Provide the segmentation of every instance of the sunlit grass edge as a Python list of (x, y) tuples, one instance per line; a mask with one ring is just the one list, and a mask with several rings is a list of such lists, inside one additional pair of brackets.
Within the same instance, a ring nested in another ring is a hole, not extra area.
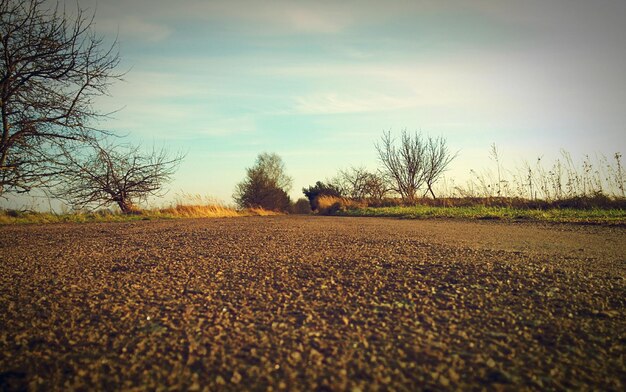
[(218, 205), (177, 205), (164, 208), (142, 210), (132, 214), (124, 214), (107, 210), (91, 212), (78, 212), (58, 214), (46, 212), (23, 212), (12, 210), (0, 210), (0, 224), (34, 224), (57, 223), (115, 222), (125, 222), (145, 220), (192, 218), (221, 218), (234, 217), (278, 215), (279, 213), (258, 208), (248, 209), (239, 209)]
[(487, 207), (483, 206), (453, 207), (411, 206), (413, 207), (394, 206), (396, 207), (369, 207), (342, 209), (335, 212), (336, 215), (347, 216), (378, 217), (391, 217), (409, 219), (450, 218), (480, 220), (495, 220), (514, 221), (527, 220), (560, 223), (614, 224), (626, 225), (626, 210), (618, 209), (572, 209), (568, 208), (558, 209), (522, 209), (507, 207)]

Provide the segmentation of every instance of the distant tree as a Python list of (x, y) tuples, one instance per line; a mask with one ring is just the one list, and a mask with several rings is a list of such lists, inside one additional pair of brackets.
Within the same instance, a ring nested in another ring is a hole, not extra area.
[(321, 182), (322, 181), (317, 181), (315, 185), (307, 188), (303, 188), (303, 193), (309, 201), (311, 209), (314, 211), (318, 210), (319, 205), (318, 202), (319, 197), (324, 196), (342, 197), (342, 190), (335, 185)]
[(403, 130), (401, 138), (400, 145), (396, 146), (390, 132), (383, 133), (380, 144), (375, 144), (380, 160), (388, 176), (392, 179), (395, 189), (406, 203), (411, 204), (415, 202), (418, 191), (425, 181), (426, 144), (419, 133), (412, 135)]
[(459, 152), (451, 153), (448, 149), (446, 140), (442, 137), (433, 137), (427, 136), (425, 175), (424, 180), (428, 191), (435, 200), (436, 198), (433, 189), (433, 185), (437, 182), (443, 173), (447, 170), (449, 165), (457, 156)]
[(93, 31), (94, 18), (86, 16), (79, 7), (76, 16), (71, 18), (58, 7), (51, 9), (47, 0), (0, 0), (0, 113), (2, 125), (0, 139), (0, 194), (6, 191), (21, 193), (46, 184), (64, 169), (58, 164), (64, 156), (63, 147), (66, 143), (92, 140), (98, 132), (88, 125), (89, 121), (102, 115), (92, 107), (94, 98), (107, 93), (108, 85), (122, 76), (113, 72), (120, 61), (114, 45), (108, 47)]
[(388, 193), (389, 189), (388, 181), (384, 178), (382, 174), (371, 172), (362, 167), (352, 167), (345, 170), (340, 170), (338, 175), (333, 182), (337, 188), (342, 190), (342, 194), (354, 199), (371, 199), (380, 200)]
[(162, 186), (169, 181), (183, 158), (181, 155), (172, 156), (165, 150), (153, 150), (149, 153), (142, 153), (138, 146), (105, 144), (93, 141), (87, 151), (82, 144), (74, 149), (65, 148), (65, 158), (68, 164), (62, 174), (63, 181), (61, 185), (53, 190), (55, 196), (70, 203), (73, 207), (80, 208), (91, 207), (96, 208), (113, 204), (117, 205), (123, 213), (131, 213), (136, 211), (136, 202), (145, 201), (148, 196), (161, 194)]
[(247, 170), (247, 174), (245, 179), (237, 185), (233, 197), (237, 204), (243, 208), (254, 208), (258, 207), (270, 210), (281, 211), (287, 211), (290, 207), (291, 202), (287, 192), (291, 189), (292, 179), (286, 173), (284, 163), (278, 154), (262, 153), (257, 158), (255, 165)]
[(426, 185), (425, 195), (429, 191), (434, 199), (433, 186), (457, 154), (451, 154), (447, 148), (446, 140), (441, 137), (434, 138), (429, 136), (423, 137), (420, 133), (410, 134), (403, 130), (399, 146), (389, 132), (384, 132), (380, 142), (375, 144), (379, 158), (384, 168), (385, 173), (390, 179), (396, 192), (400, 194), (405, 203), (414, 205), (419, 191)]

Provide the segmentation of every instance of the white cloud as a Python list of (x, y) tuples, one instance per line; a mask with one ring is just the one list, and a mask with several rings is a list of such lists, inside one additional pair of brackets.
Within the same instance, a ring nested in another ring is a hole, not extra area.
[(173, 33), (173, 29), (168, 26), (161, 23), (152, 22), (134, 15), (127, 15), (113, 18), (106, 18), (98, 19), (96, 23), (96, 28), (104, 33), (119, 34), (121, 41), (130, 40), (139, 40), (151, 42), (159, 42), (165, 40)]
[(380, 94), (365, 94), (355, 95), (336, 93), (332, 93), (313, 94), (296, 98), (295, 111), (299, 114), (327, 114), (348, 113), (371, 112), (386, 111), (411, 107), (419, 104), (414, 97), (399, 98)]

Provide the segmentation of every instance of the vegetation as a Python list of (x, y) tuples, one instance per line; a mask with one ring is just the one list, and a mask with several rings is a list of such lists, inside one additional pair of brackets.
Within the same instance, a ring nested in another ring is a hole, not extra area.
[(111, 47), (104, 46), (103, 40), (95, 35), (93, 27), (94, 18), (85, 16), (79, 7), (76, 17), (71, 19), (57, 7), (50, 10), (45, 0), (0, 0), (0, 109), (2, 125), (0, 144), (0, 192), (28, 192), (34, 187), (42, 187), (57, 179), (57, 175), (65, 170), (63, 147), (69, 142), (92, 140), (99, 132), (88, 125), (89, 121), (102, 115), (92, 106), (94, 97), (106, 94), (109, 84), (122, 76), (114, 72), (119, 60), (114, 43)]
[(309, 201), (311, 210), (316, 211), (319, 209), (319, 198), (323, 196), (338, 197), (342, 197), (342, 190), (335, 185), (318, 181), (317, 180), (316, 184), (307, 188), (303, 188), (303, 193)]
[[(573, 207), (553, 207), (549, 203), (541, 204), (527, 204), (522, 200), (516, 200), (512, 203), (506, 203), (505, 199), (494, 203), (490, 200), (444, 199), (437, 203), (426, 203), (410, 206), (401, 205), (395, 201), (396, 205), (388, 206), (371, 206), (363, 201), (359, 202), (351, 199), (334, 197), (321, 197), (319, 213), (328, 215), (382, 217), (392, 217), (410, 219), (445, 218), (499, 220), (529, 220), (562, 223), (617, 224), (626, 225), (626, 200), (614, 201), (607, 204), (597, 204), (593, 207), (580, 208), (581, 205), (594, 205), (594, 200), (578, 201), (585, 204), (572, 204)], [(386, 204), (393, 204), (394, 200), (387, 200)]]
[(267, 210), (287, 212), (292, 204), (287, 192), (291, 189), (292, 179), (286, 173), (284, 163), (278, 154), (262, 153), (257, 158), (255, 165), (247, 170), (246, 178), (240, 183), (237, 186), (233, 197), (238, 205), (242, 208), (261, 208)]
[(446, 140), (442, 137), (422, 136), (419, 132), (412, 135), (403, 130), (398, 146), (390, 132), (383, 133), (380, 143), (375, 145), (381, 162), (393, 188), (407, 204), (413, 204), (421, 191), (425, 196), (428, 192), (436, 199), (433, 187), (457, 155), (451, 153), (448, 149)]
[(276, 215), (276, 213), (258, 208), (241, 210), (217, 204), (176, 204), (165, 208), (146, 209), (130, 214), (124, 214), (105, 209), (94, 211), (78, 211), (55, 214), (30, 211), (0, 210), (0, 224), (31, 224), (54, 223), (75, 223), (98, 222), (123, 222), (141, 220), (174, 219), (183, 218), (215, 218)]
[(617, 224), (622, 225), (626, 224), (626, 211), (619, 209), (598, 209), (584, 210), (568, 208), (543, 210), (535, 209), (525, 209), (506, 207), (485, 207), (481, 206), (463, 207), (448, 207), (415, 206), (411, 207), (388, 207), (352, 209), (338, 210), (337, 215), (354, 216), (387, 217), (393, 217), (410, 219), (443, 218), (498, 220), (524, 220), (543, 221), (557, 223)]
[(455, 197), (480, 197), (484, 198), (497, 197), (517, 198), (553, 201), (600, 196), (626, 199), (625, 184), (625, 175), (621, 158), (621, 153), (615, 153), (611, 159), (601, 155), (594, 158), (588, 155), (584, 156), (581, 162), (576, 163), (571, 154), (565, 151), (561, 151), (560, 157), (550, 164), (540, 157), (532, 164), (526, 162), (520, 167), (510, 170), (502, 166), (500, 154), (495, 143), (490, 148), (490, 159), (494, 162), (495, 170), (486, 169), (479, 172), (474, 170), (470, 170), (470, 179), (463, 185), (451, 185), (452, 189), (446, 190), (449, 195)]
[(61, 175), (63, 181), (56, 191), (58, 198), (65, 200), (76, 209), (83, 209), (90, 205), (96, 208), (116, 204), (123, 213), (132, 213), (137, 211), (136, 202), (146, 200), (148, 196), (159, 195), (163, 184), (170, 180), (182, 158), (181, 154), (171, 158), (166, 150), (154, 150), (148, 154), (142, 153), (137, 146), (106, 145), (102, 146), (98, 141), (92, 141), (90, 152), (81, 147), (76, 151), (65, 150), (66, 159), (70, 163)]
[(340, 170), (339, 173), (332, 182), (333, 186), (340, 190), (341, 194), (356, 200), (366, 199), (379, 200), (383, 199), (390, 192), (391, 187), (387, 178), (381, 172), (371, 172), (363, 167), (352, 167), (346, 170)]
[[(569, 153), (563, 152), (549, 170), (544, 169), (541, 158), (534, 166), (526, 164), (524, 169), (512, 174), (503, 167), (496, 144), (491, 145), (490, 158), (495, 164), (495, 173), (485, 170), (481, 176), (472, 171), (473, 177), (465, 187), (452, 185), (451, 193), (447, 181), (437, 190), (445, 197), (436, 198), (433, 190), (436, 176), (428, 176), (426, 167), (438, 167), (434, 172), (441, 174), (445, 168), (456, 155), (449, 154), (444, 139), (422, 138), (421, 134), (411, 135), (403, 132), (399, 147), (395, 145), (390, 133), (384, 133), (381, 144), (376, 146), (387, 175), (378, 177), (384, 182), (386, 178), (392, 183), (391, 190), (384, 193), (385, 197), (376, 198), (363, 192), (369, 172), (361, 167), (341, 172), (331, 183), (336, 192), (321, 192), (325, 183), (319, 182), (314, 186), (303, 190), (310, 199), (317, 213), (331, 215), (400, 217), (405, 218), (428, 218), (432, 217), (474, 219), (529, 220), (557, 222), (626, 224), (626, 198), (624, 194), (624, 175), (620, 152), (615, 154), (613, 163), (601, 156), (595, 163), (586, 155), (579, 169)], [(423, 197), (417, 197), (417, 189), (422, 189)]]

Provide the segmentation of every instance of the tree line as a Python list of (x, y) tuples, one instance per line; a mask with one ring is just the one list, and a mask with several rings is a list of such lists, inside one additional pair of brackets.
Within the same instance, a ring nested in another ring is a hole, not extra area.
[[(389, 196), (399, 196), (404, 204), (410, 205), (415, 204), (418, 199), (427, 195), (436, 198), (433, 187), (458, 154), (449, 150), (446, 139), (423, 134), (418, 132), (410, 133), (406, 130), (401, 133), (400, 139), (393, 138), (390, 132), (384, 132), (379, 142), (375, 144), (381, 166), (377, 171), (373, 172), (361, 167), (353, 167), (339, 171), (335, 177), (325, 182), (320, 181), (302, 190), (308, 201), (311, 210), (317, 210), (319, 198), (323, 196), (342, 197), (358, 200), (380, 201)], [(237, 186), (234, 198), (240, 207), (261, 207), (266, 209), (288, 211), (291, 203), (287, 194), (291, 187), (291, 178), (285, 174), (284, 164), (278, 155), (263, 153), (258, 157), (255, 165), (247, 170), (247, 178)]]

